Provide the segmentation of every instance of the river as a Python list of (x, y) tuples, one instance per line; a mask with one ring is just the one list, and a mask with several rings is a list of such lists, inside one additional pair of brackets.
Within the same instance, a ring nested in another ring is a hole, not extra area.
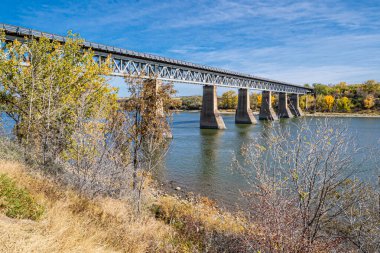
[[(199, 129), (199, 120), (200, 116), (199, 112), (182, 112), (173, 114), (173, 123), (172, 127), (173, 137), (169, 151), (162, 165), (158, 171), (157, 175), (160, 181), (168, 183), (175, 187), (180, 187), (182, 191), (189, 192), (206, 196), (218, 202), (218, 205), (230, 208), (237, 204), (244, 203), (241, 199), (239, 191), (247, 189), (247, 184), (245, 178), (234, 170), (232, 166), (232, 159), (234, 154), (239, 154), (242, 146), (256, 136), (269, 129), (264, 121), (260, 121), (255, 125), (236, 125), (234, 122), (234, 114), (222, 114), (223, 118), (226, 125), (227, 129), (223, 130), (209, 130)], [(357, 141), (360, 146), (370, 146), (375, 147), (380, 145), (380, 118), (330, 118), (329, 120), (336, 121), (347, 126), (351, 134), (357, 137)], [(297, 118), (292, 119), (283, 119), (274, 123), (275, 126), (286, 126), (295, 127), (303, 119)], [(364, 168), (367, 170), (363, 178), (375, 181), (379, 172), (375, 171), (370, 168)], [(11, 129), (13, 124), (9, 119), (3, 121), (7, 134), (11, 134)], [(303, 117), (304, 120), (312, 122), (317, 117)]]
[[(162, 180), (171, 182), (174, 187), (180, 186), (184, 191), (189, 191), (209, 197), (215, 200), (222, 206), (231, 207), (237, 203), (241, 203), (239, 191), (246, 189), (247, 184), (243, 176), (233, 170), (232, 161), (234, 153), (239, 154), (241, 148), (243, 144), (249, 142), (252, 137), (259, 134), (267, 128), (263, 121), (258, 121), (257, 125), (236, 125), (234, 122), (234, 114), (222, 114), (227, 130), (203, 130), (199, 129), (199, 113), (183, 112), (174, 114), (172, 130), (174, 136), (169, 153), (167, 155), (165, 163), (159, 175)], [(378, 146), (380, 139), (380, 118), (330, 118), (330, 120), (339, 122), (346, 125), (352, 135), (358, 136), (357, 141), (360, 146)], [(289, 126), (296, 125), (301, 121), (295, 117), (294, 119), (283, 119), (273, 124), (280, 126), (289, 125)], [(374, 171), (367, 171), (366, 177), (373, 178)], [(314, 121), (315, 117), (305, 117), (307, 121)]]

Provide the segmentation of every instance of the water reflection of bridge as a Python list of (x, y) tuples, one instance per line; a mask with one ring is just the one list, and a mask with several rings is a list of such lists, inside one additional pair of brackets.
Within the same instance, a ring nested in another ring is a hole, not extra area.
[[(200, 120), (200, 127), (205, 128), (224, 129), (225, 125), (218, 111), (217, 104), (216, 87), (220, 86), (234, 88), (239, 88), (238, 101), (238, 106), (235, 118), (235, 122), (239, 124), (254, 124), (256, 121), (250, 109), (249, 96), (249, 89), (262, 90), (262, 102), (259, 119), (271, 120), (275, 120), (282, 117), (286, 118), (302, 115), (299, 105), (299, 95), (313, 92), (313, 89), (299, 86), (294, 84), (222, 69), (168, 58), (104, 45), (85, 41), (83, 47), (92, 49), (95, 55), (95, 60), (101, 64), (107, 57), (111, 57), (112, 67), (112, 75), (117, 76), (139, 76), (148, 79), (156, 79), (156, 85), (159, 85), (160, 81), (172, 81), (176, 83), (183, 83), (203, 85), (203, 98), (201, 115)], [(22, 40), (26, 37), (31, 38), (47, 37), (47, 38), (65, 43), (65, 37), (57, 35), (11, 25), (0, 24), (0, 29), (5, 31), (7, 41)], [(273, 92), (279, 93), (278, 110), (278, 115), (274, 112), (271, 101)], [(290, 94), (289, 106), (288, 103), (288, 94)]]

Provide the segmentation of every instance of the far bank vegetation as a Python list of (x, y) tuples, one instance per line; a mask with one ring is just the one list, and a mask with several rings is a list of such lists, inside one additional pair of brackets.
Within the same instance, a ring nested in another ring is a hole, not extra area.
[[(372, 79), (361, 84), (348, 84), (344, 82), (334, 85), (314, 84), (311, 86), (315, 89), (316, 97), (313, 95), (306, 95), (300, 96), (300, 106), (304, 111), (315, 112), (341, 112), (345, 113), (354, 112), (380, 112), (380, 83)], [(200, 110), (202, 106), (202, 96), (185, 96), (173, 99), (171, 106), (174, 109), (189, 110)], [(226, 110), (235, 110), (237, 107), (238, 96), (236, 90), (231, 90), (222, 94), (218, 99), (218, 108)], [(260, 93), (250, 93), (250, 106), (253, 111), (259, 111), (261, 105), (262, 97)], [(272, 106), (276, 109), (278, 105), (278, 95), (274, 93), (272, 97)], [(305, 85), (306, 87), (310, 87), (310, 85)]]

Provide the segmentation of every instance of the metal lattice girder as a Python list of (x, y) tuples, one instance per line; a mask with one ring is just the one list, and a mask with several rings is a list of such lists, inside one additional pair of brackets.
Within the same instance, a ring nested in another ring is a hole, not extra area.
[[(179, 83), (187, 83), (205, 85), (212, 85), (236, 88), (243, 88), (281, 92), (303, 94), (313, 92), (313, 88), (308, 88), (293, 84), (226, 70), (187, 62), (159, 56), (132, 51), (94, 43), (85, 41), (83, 47), (90, 48), (94, 51), (96, 61), (97, 59), (100, 65), (102, 61), (110, 55), (113, 68), (113, 76), (138, 76), (146, 78), (150, 78), (154, 77), (161, 80)], [(43, 36), (64, 43), (66, 38), (61, 36), (10, 25), (0, 24), (0, 30), (4, 30), (8, 40), (22, 39), (26, 36), (38, 38)]]

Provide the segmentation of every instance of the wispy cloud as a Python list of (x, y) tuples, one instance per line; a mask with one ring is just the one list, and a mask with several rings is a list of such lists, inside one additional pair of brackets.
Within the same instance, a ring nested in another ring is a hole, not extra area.
[(288, 40), (285, 44), (271, 47), (263, 47), (247, 46), (243, 48), (209, 50), (207, 51), (190, 50), (186, 48), (183, 53), (182, 57), (190, 61), (202, 61), (202, 63), (243, 72), (295, 82), (300, 84), (317, 82), (330, 83), (342, 81), (360, 82), (370, 79), (375, 79), (380, 77), (379, 69), (380, 63), (380, 59), (376, 55), (380, 54), (380, 34), (378, 35), (350, 35), (334, 36), (303, 41)]

